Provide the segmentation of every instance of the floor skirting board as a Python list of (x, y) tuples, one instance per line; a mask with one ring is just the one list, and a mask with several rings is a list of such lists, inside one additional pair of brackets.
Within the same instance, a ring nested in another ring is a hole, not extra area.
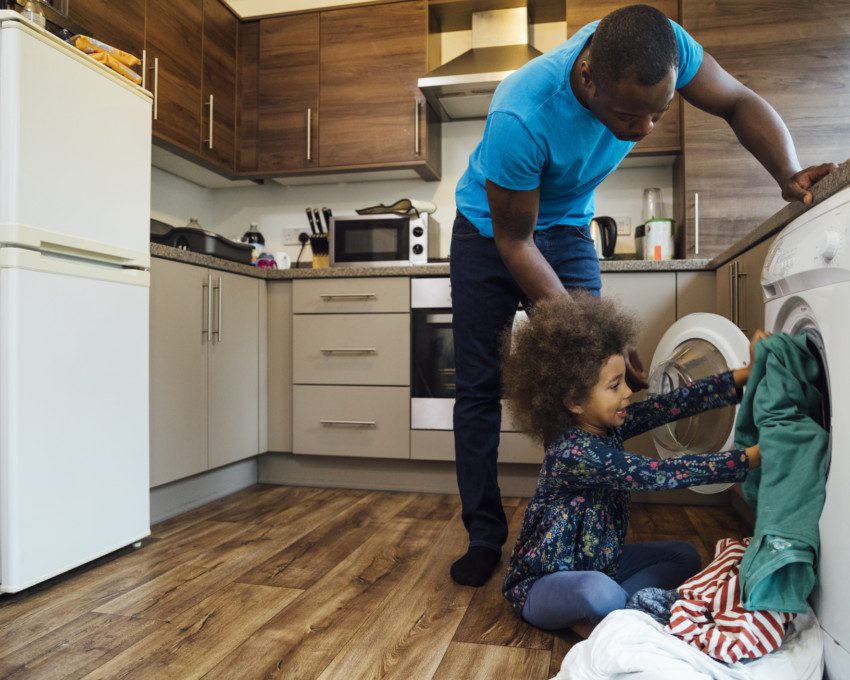
[(258, 467), (257, 458), (253, 457), (224, 467), (212, 470), (184, 479), (152, 488), (150, 492), (150, 512), (152, 525), (169, 518), (183, 513), (217, 499), (256, 484), (258, 479)]
[[(400, 459), (351, 458), (347, 457), (298, 455), (288, 453), (266, 453), (259, 457), (258, 479), (260, 483), (331, 488), (356, 488), (378, 490), (457, 494), (457, 485), (454, 463), (446, 461), (419, 461)], [(514, 464), (499, 464), (499, 484), (503, 496), (530, 497), (536, 487), (539, 465)], [(638, 502), (725, 506), (730, 504), (730, 491), (709, 495), (696, 493), (686, 488), (659, 492), (635, 492), (632, 499)]]

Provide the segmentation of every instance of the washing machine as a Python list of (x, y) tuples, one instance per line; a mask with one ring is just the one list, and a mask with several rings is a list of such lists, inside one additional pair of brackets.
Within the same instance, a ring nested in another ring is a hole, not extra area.
[[(825, 503), (819, 524), (821, 545), (817, 585), (810, 599), (823, 631), (826, 678), (830, 680), (850, 680), (850, 530), (850, 435), (846, 421), (836, 415), (849, 413), (850, 360), (850, 186), (833, 195), (791, 222), (776, 238), (767, 255), (761, 278), (765, 309), (765, 329), (771, 332), (805, 333), (811, 350), (822, 366), (821, 392), (825, 395), (821, 424), (830, 432), (828, 472)], [(678, 321), (664, 334), (650, 366), (650, 391), (663, 393), (692, 380), (745, 365), (749, 358), (749, 340), (730, 321), (713, 314), (692, 314)], [(732, 448), (737, 407), (729, 407), (657, 428), (652, 434), (660, 455), (666, 458), (686, 452), (716, 451)], [(717, 493), (729, 485), (713, 485), (693, 489), (700, 493)]]

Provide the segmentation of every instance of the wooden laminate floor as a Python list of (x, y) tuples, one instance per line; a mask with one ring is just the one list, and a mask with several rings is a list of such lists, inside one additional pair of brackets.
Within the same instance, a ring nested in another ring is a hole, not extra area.
[[(495, 678), (547, 679), (557, 672), (564, 654), (578, 639), (570, 633), (552, 634), (533, 629), (515, 618), (500, 592), (505, 559), (499, 573), (481, 589), (458, 586), (448, 577), (449, 564), (467, 548), (457, 496), (273, 486), (256, 486), (153, 527), (152, 534), (138, 550), (126, 549), (20, 594), (0, 596), (0, 678), (146, 678), (320, 679), (405, 678), (409, 680)], [(729, 507), (634, 505), (629, 541), (682, 537), (693, 542), (707, 562), (717, 538), (748, 535), (749, 529)], [(511, 532), (507, 547), (512, 546), (527, 502), (522, 499), (504, 499)]]

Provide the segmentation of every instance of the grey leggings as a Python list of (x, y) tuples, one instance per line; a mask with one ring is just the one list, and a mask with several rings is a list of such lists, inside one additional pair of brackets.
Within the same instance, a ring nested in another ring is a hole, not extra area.
[(599, 571), (562, 571), (544, 575), (532, 585), (522, 611), (522, 617), (530, 624), (545, 630), (563, 629), (582, 621), (597, 623), (610, 612), (624, 607), (628, 598), (637, 591), (649, 587), (674, 589), (701, 569), (701, 561), (694, 547), (689, 543), (682, 541), (655, 541), (624, 546), (618, 565), (617, 582)]

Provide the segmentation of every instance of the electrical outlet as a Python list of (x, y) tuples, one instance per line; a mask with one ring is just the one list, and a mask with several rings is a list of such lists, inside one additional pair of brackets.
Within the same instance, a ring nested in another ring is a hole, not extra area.
[(628, 235), (632, 233), (631, 220), (631, 216), (622, 216), (618, 217), (613, 217), (617, 225), (617, 235)]
[(287, 246), (300, 246), (298, 235), (306, 230), (292, 227), (283, 229), (281, 233), (282, 245)]

